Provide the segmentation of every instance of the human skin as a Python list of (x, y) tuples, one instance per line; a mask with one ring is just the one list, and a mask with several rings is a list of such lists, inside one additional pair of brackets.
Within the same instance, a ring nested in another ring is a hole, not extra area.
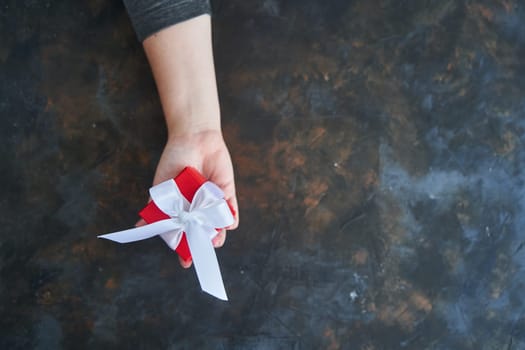
[[(230, 155), (222, 135), (219, 104), (212, 50), (211, 19), (209, 15), (202, 15), (166, 28), (144, 40), (143, 46), (154, 76), (165, 118), (168, 132), (167, 142), (158, 164), (154, 178), (153, 185), (174, 177), (187, 166), (195, 167), (207, 178), (219, 186), (225, 192), (225, 198), (236, 212), (234, 224), (221, 231), (213, 240), (214, 247), (221, 247), (224, 243), (227, 231), (237, 228), (239, 221), (238, 206), (236, 197), (233, 168)], [(186, 268), (190, 267), (192, 262), (179, 259), (182, 266)], [(140, 220), (137, 225), (144, 225), (145, 221)]]

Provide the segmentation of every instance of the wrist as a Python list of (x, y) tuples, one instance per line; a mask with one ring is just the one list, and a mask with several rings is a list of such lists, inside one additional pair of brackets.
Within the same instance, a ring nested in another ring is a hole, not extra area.
[(220, 128), (202, 126), (201, 128), (196, 127), (188, 130), (183, 130), (177, 127), (175, 130), (168, 133), (168, 137), (167, 144), (172, 145), (183, 145), (187, 146), (191, 148), (198, 148), (204, 144), (211, 144), (209, 143), (218, 144), (223, 141), (222, 132)]
[(190, 106), (171, 112), (165, 116), (168, 134), (168, 138), (175, 138), (210, 132), (221, 132), (220, 111), (218, 107), (214, 108), (207, 108), (202, 106), (196, 107), (192, 107)]

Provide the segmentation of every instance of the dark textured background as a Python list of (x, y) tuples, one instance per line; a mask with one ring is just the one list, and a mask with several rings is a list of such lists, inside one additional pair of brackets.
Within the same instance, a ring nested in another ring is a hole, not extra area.
[(97, 234), (130, 227), (143, 204), (165, 139), (163, 118), (147, 62), (120, 1), (9, 1), (0, 5), (0, 228), (0, 349), (112, 348), (171, 349), (525, 349), (525, 306), (523, 302), (525, 275), (525, 71), (525, 4), (517, 0), (458, 1), (333, 0), (255, 1), (236, 0), (215, 2), (214, 41), (225, 137), (230, 147), (236, 171), (242, 223), (218, 253), (231, 302), (223, 303), (201, 293), (193, 270), (183, 270), (160, 238), (124, 246), (96, 239)]

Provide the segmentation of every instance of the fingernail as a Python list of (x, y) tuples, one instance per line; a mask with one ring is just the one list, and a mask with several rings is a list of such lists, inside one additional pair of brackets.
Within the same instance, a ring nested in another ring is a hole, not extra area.
[(186, 269), (190, 267), (192, 264), (192, 260), (191, 258), (187, 260), (183, 260), (183, 259), (179, 257), (179, 260), (182, 267)]

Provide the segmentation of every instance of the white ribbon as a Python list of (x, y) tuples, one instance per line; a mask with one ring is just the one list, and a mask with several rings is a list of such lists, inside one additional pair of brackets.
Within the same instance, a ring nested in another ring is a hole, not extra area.
[(227, 300), (226, 294), (212, 240), (217, 233), (216, 228), (223, 228), (233, 224), (234, 218), (225, 200), (222, 190), (210, 182), (206, 182), (196, 191), (191, 205), (182, 195), (174, 180), (169, 180), (150, 188), (150, 196), (160, 210), (171, 218), (140, 227), (98, 236), (98, 237), (122, 243), (127, 243), (145, 239), (160, 235), (172, 249), (176, 248), (180, 242), (183, 233), (185, 233), (199, 282), (202, 290), (222, 300)]

